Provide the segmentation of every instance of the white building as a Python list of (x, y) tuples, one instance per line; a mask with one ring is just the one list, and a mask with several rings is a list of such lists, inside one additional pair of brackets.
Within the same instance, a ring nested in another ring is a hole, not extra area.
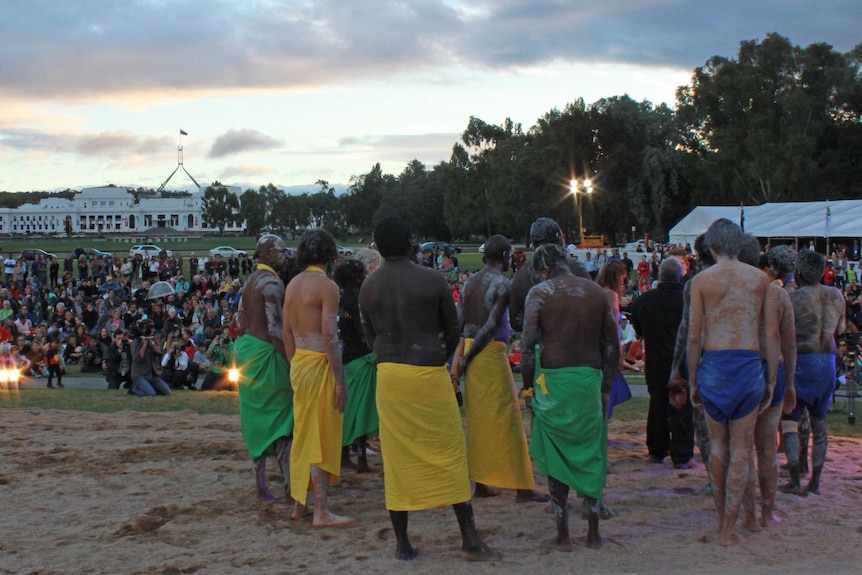
[[(202, 217), (202, 196), (197, 193), (181, 198), (152, 198), (142, 197), (136, 204), (134, 194), (126, 188), (105, 186), (84, 189), (72, 199), (56, 198), (43, 199), (37, 204), (25, 204), (15, 208), (0, 208), (0, 234), (62, 234), (66, 232), (65, 221), (71, 219), (71, 233), (96, 235), (141, 234), (153, 228), (171, 228), (179, 232), (202, 233), (218, 228), (208, 226)], [(225, 231), (237, 232), (243, 230), (244, 222), (239, 219), (225, 227)], [(236, 186), (224, 186), (238, 197), (242, 190)]]

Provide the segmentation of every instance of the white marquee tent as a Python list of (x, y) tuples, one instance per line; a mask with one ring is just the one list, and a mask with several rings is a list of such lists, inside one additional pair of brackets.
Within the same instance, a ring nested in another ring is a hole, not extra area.
[(743, 220), (745, 232), (750, 233), (759, 238), (778, 239), (809, 240), (819, 238), (862, 238), (862, 200), (841, 200), (831, 201), (768, 203), (758, 206), (698, 206), (669, 231), (669, 241), (678, 245), (693, 244), (696, 237), (705, 231), (714, 220), (723, 217), (738, 223)]

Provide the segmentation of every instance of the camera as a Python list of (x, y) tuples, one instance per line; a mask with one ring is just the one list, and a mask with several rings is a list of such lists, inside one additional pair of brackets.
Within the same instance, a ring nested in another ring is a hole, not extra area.
[(232, 340), (231, 339), (231, 338), (227, 336), (223, 336), (221, 340), (223, 344), (230, 344)]

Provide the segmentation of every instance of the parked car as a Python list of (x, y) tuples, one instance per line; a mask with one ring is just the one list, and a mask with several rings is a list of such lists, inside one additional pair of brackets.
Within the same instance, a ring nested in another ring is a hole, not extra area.
[(20, 258), (24, 260), (30, 261), (34, 260), (36, 255), (40, 256), (44, 259), (49, 257), (52, 258), (58, 258), (55, 254), (44, 251), (45, 250), (28, 248), (21, 251)]
[(93, 259), (112, 258), (112, 253), (102, 251), (97, 249), (91, 248), (76, 248), (72, 253), (73, 257), (78, 258), (82, 253), (89, 259)]
[(246, 251), (236, 249), (232, 247), (228, 246), (217, 246), (219, 247), (212, 248), (209, 252), (211, 257), (220, 256), (227, 259), (235, 256), (238, 257), (243, 257), (247, 256)]
[(164, 250), (156, 245), (146, 244), (145, 245), (135, 246), (131, 248), (129, 253), (131, 258), (139, 254), (144, 259), (159, 258), (161, 253), (164, 252), (169, 257), (173, 256), (172, 250)]
[(446, 254), (457, 253), (461, 253), (461, 248), (448, 242), (442, 241), (429, 241), (420, 245), (423, 252), (429, 252), (438, 249), (442, 251)]
[(339, 245), (336, 245), (338, 254), (346, 256), (352, 256), (353, 254), (353, 250)]

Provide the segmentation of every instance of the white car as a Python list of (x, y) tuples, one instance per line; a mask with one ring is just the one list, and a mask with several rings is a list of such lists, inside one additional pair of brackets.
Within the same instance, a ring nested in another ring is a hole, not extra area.
[(337, 245), (336, 247), (339, 255), (348, 256), (352, 256), (353, 254), (353, 250), (339, 245)]
[(229, 246), (217, 246), (209, 251), (211, 257), (220, 256), (226, 259), (236, 256), (237, 257), (246, 257), (246, 252), (242, 250), (239, 250)]
[(164, 250), (156, 245), (148, 244), (136, 246), (131, 248), (129, 253), (130, 257), (134, 257), (139, 254), (144, 260), (155, 258), (159, 258), (161, 253), (164, 251), (169, 258), (173, 256), (172, 250)]

